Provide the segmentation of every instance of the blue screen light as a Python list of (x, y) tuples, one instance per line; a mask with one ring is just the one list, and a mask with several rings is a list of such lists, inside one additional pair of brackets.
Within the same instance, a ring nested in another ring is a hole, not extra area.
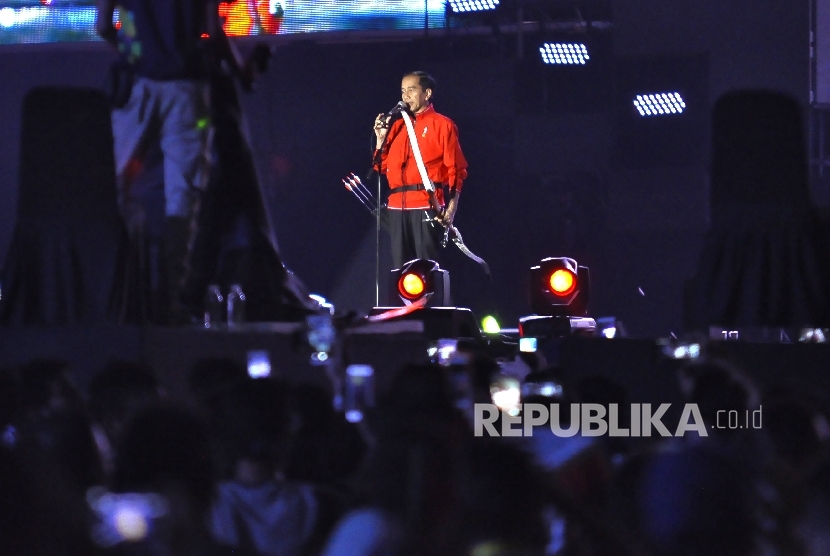
[(460, 13), (484, 11), (497, 9), (500, 0), (449, 0), (449, 5), (454, 13)]
[(676, 92), (664, 93), (637, 95), (633, 102), (640, 116), (649, 116), (674, 115), (683, 113), (686, 107), (686, 104), (680, 93)]
[(542, 59), (545, 64), (585, 65), (590, 58), (587, 49), (586, 45), (579, 43), (544, 43), (539, 49)]
[[(363, 0), (351, 2), (340, 0), (236, 0), (225, 0), (218, 2), (217, 11), (221, 13), (226, 33), (233, 35), (284, 35), (332, 31), (393, 31), (400, 29), (444, 28), (446, 21), (445, 0)], [(94, 0), (0, 0), (0, 44), (23, 43), (42, 43), (68, 41), (101, 41), (95, 29), (96, 9)], [(498, 5), (498, 0), (468, 0), (457, 4), (466, 4), (470, 10)]]

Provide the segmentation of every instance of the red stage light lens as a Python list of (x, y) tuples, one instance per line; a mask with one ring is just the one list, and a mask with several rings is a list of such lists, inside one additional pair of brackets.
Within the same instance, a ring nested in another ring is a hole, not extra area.
[(566, 296), (571, 294), (576, 288), (576, 276), (571, 271), (564, 269), (558, 269), (550, 275), (548, 282), (550, 290), (554, 295), (561, 296)]
[(399, 279), (398, 286), (399, 293), (404, 297), (411, 300), (419, 297), (425, 292), (425, 282), (423, 278), (417, 274), (413, 273), (406, 273)]

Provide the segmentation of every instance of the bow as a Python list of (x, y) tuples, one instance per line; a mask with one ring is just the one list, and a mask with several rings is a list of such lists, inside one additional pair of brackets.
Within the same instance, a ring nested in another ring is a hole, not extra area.
[(491, 277), (489, 266), (487, 262), (482, 258), (473, 253), (465, 244), (462, 236), (458, 228), (451, 224), (446, 226), (443, 238), (441, 243), (442, 247), (446, 247), (447, 243), (451, 240), (463, 254), (477, 263), (481, 266), (488, 277)]

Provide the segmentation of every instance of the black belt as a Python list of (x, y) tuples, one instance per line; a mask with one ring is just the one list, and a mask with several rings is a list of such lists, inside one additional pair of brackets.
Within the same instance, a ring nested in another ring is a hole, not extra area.
[[(391, 193), (401, 193), (413, 191), (426, 191), (426, 189), (422, 183), (421, 184), (405, 185), (399, 186), (391, 189)], [(435, 184), (436, 189), (444, 187), (444, 184)]]

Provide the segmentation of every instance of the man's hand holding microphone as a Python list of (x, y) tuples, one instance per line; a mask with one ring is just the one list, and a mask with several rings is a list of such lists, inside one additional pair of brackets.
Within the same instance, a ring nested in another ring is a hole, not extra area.
[(400, 101), (395, 107), (385, 114), (379, 114), (376, 118), (374, 124), (374, 129), (376, 136), (376, 149), (380, 149), (388, 132), (389, 126), (392, 119), (398, 113), (407, 108), (406, 102)]

